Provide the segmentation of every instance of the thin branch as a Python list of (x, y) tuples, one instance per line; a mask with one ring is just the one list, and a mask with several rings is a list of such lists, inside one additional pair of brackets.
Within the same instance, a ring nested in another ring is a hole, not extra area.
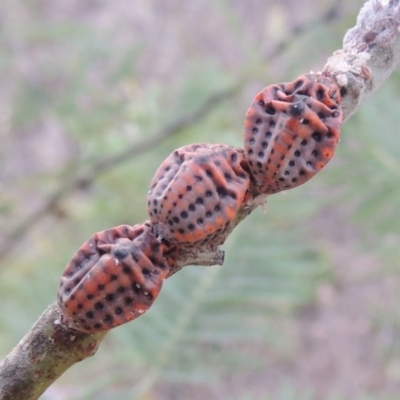
[(359, 107), (371, 93), (378, 89), (397, 67), (400, 61), (400, 0), (370, 0), (365, 3), (358, 16), (356, 26), (349, 30), (344, 37), (343, 48), (335, 52), (323, 69), (336, 77), (338, 83), (342, 88), (342, 106), (344, 111), (345, 119), (349, 118)]
[(90, 335), (84, 334), (74, 331), (68, 331), (59, 324), (59, 307), (54, 303), (43, 313), (37, 322), (28, 333), (5, 359), (0, 366), (0, 400), (13, 400), (22, 399), (27, 400), (38, 399), (47, 388), (72, 365), (94, 354), (107, 332), (103, 332)]

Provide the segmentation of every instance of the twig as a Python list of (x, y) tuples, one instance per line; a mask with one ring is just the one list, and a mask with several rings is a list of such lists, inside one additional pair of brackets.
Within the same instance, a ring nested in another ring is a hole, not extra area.
[(37, 322), (28, 333), (4, 360), (0, 366), (0, 400), (27, 400), (38, 399), (48, 386), (74, 364), (94, 354), (107, 332), (98, 333), (90, 335), (77, 332), (68, 331), (59, 324), (59, 312), (57, 304), (52, 304), (41, 316)]

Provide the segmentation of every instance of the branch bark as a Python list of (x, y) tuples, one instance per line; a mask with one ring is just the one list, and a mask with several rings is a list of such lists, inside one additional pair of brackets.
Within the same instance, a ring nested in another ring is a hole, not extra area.
[[(360, 11), (356, 26), (347, 33), (344, 39), (343, 48), (334, 53), (323, 69), (336, 78), (342, 90), (345, 119), (348, 119), (374, 90), (378, 89), (400, 62), (400, 0), (368, 0)], [(0, 400), (16, 399), (33, 400), (38, 398), (46, 389), (53, 382), (72, 365), (94, 354), (106, 333), (92, 334), (85, 334), (66, 329), (59, 324), (60, 317), (57, 305), (53, 303), (43, 314), (30, 331), (0, 365)], [(214, 253), (183, 252), (179, 254), (178, 270), (187, 265), (207, 265), (220, 264), (223, 260), (223, 253), (219, 250)], [(232, 229), (244, 219), (265, 200), (261, 198), (252, 198), (242, 208), (233, 224)], [(103, 167), (116, 162), (111, 159)], [(182, 123), (168, 131), (179, 129)], [(127, 151), (126, 158), (132, 155)]]

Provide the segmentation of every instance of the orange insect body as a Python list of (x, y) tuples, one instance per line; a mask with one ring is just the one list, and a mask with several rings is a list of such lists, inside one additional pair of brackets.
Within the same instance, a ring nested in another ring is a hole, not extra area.
[(340, 106), (341, 102), (340, 90), (334, 80), (326, 76), (314, 74), (300, 76), (295, 82), (272, 85), (265, 88), (255, 97), (246, 115), (244, 136), (245, 150), (251, 172), (260, 188), (260, 192), (270, 194), (296, 187), (306, 182), (324, 167), (332, 157), (340, 137), (340, 128), (343, 118), (343, 114)]
[(88, 333), (110, 329), (137, 318), (149, 309), (158, 295), (163, 283), (169, 272), (170, 266), (164, 256), (165, 244), (160, 243), (151, 233), (149, 225), (145, 223), (133, 227), (126, 225), (97, 233), (80, 248), (66, 267), (59, 285), (58, 303), (62, 312), (62, 323), (74, 329)]
[(219, 144), (195, 144), (180, 148), (172, 153), (162, 164), (156, 172), (151, 184), (147, 199), (148, 211), (155, 233), (170, 242), (188, 245), (207, 243), (213, 245), (216, 237), (229, 227), (245, 197), (250, 181), (244, 156), (243, 151), (227, 145)]

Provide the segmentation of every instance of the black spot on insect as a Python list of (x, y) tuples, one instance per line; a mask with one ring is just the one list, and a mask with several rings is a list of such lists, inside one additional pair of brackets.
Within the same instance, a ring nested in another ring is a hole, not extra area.
[(226, 189), (224, 187), (220, 186), (217, 187), (217, 192), (220, 197), (220, 198), (224, 198), (227, 194)]
[(196, 204), (201, 205), (203, 204), (203, 199), (199, 197), (196, 199)]
[(141, 290), (141, 286), (137, 283), (134, 282), (132, 285), (132, 287), (133, 291), (137, 294), (139, 294)]
[(309, 142), (305, 139), (303, 139), (300, 144), (303, 146), (306, 146), (308, 143)]
[(339, 111), (335, 110), (334, 112), (333, 110), (332, 117), (335, 118), (339, 117), (340, 114)]
[(127, 274), (131, 274), (132, 272), (131, 268), (127, 266), (124, 266), (123, 269), (123, 273)]
[(117, 248), (114, 252), (114, 256), (118, 259), (122, 260), (124, 258), (129, 254), (129, 250), (122, 248)]
[(112, 323), (113, 319), (111, 315), (107, 314), (103, 319), (104, 322), (107, 323)]
[(98, 284), (97, 288), (98, 288), (99, 291), (103, 291), (105, 287), (105, 285), (103, 284)]
[(100, 323), (96, 323), (92, 326), (96, 329), (100, 329), (102, 326), (102, 324)]
[(294, 183), (296, 183), (297, 182), (297, 178), (292, 178), (291, 182)]
[(304, 176), (306, 173), (304, 170), (300, 170), (299, 173), (300, 176)]
[(232, 180), (232, 178), (231, 174), (230, 174), (226, 172), (225, 171), (224, 176), (225, 178), (228, 182)]
[(289, 166), (293, 167), (295, 165), (295, 161), (291, 160), (289, 162)]
[(270, 115), (275, 115), (276, 113), (276, 112), (275, 108), (271, 105), (270, 105), (265, 108), (265, 112)]
[(258, 131), (258, 128), (254, 127), (252, 129), (252, 133), (254, 134), (258, 133), (259, 129)]
[(334, 136), (332, 132), (328, 132), (326, 136), (329, 140), (330, 139), (334, 137)]
[(316, 94), (317, 99), (320, 101), (322, 100), (324, 96), (324, 92), (323, 88), (320, 87), (317, 91)]
[(184, 211), (180, 213), (180, 216), (184, 219), (188, 218), (188, 213), (185, 211)]
[(316, 131), (314, 132), (313, 132), (311, 136), (312, 136), (313, 139), (317, 142), (321, 142), (322, 138), (322, 134), (320, 132)]
[(90, 319), (94, 318), (94, 313), (92, 311), (88, 311), (85, 315), (86, 315), (86, 317)]
[(97, 302), (94, 306), (95, 310), (100, 311), (104, 309), (104, 304), (101, 302)]
[(188, 211), (194, 212), (196, 208), (194, 204), (190, 204), (188, 208), (190, 210)]
[(111, 302), (114, 300), (114, 294), (113, 294), (110, 293), (106, 295), (105, 298), (106, 301)]
[(189, 230), (192, 231), (196, 228), (195, 227), (194, 224), (189, 224), (188, 227)]
[(294, 153), (294, 154), (296, 157), (300, 157), (301, 153), (299, 150), (296, 150)]
[(93, 294), (89, 294), (86, 296), (87, 300), (91, 300), (95, 297), (94, 296)]
[(120, 307), (116, 307), (115, 312), (116, 315), (119, 315), (123, 313), (123, 309)]
[(133, 298), (129, 297), (125, 297), (124, 301), (125, 305), (131, 305), (133, 302)]
[(255, 121), (256, 123), (256, 124), (260, 125), (262, 122), (263, 121), (259, 118)]
[(193, 190), (192, 189), (192, 187), (193, 186), (190, 185), (186, 186), (186, 190), (189, 191)]
[(305, 106), (303, 102), (300, 101), (290, 105), (289, 111), (291, 116), (297, 117), (301, 116), (304, 112), (305, 110)]

